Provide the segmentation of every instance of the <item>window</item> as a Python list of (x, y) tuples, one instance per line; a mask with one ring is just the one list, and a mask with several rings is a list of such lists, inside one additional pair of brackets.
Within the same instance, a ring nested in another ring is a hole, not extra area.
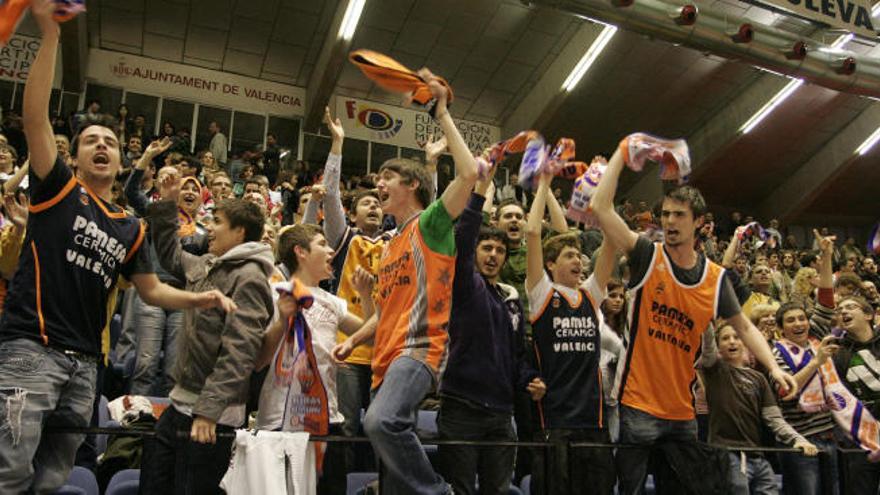
[[(171, 99), (163, 99), (162, 103), (161, 123), (167, 121), (171, 122), (173, 126), (178, 129), (183, 128), (191, 128), (194, 109), (194, 104)], [(154, 124), (154, 120), (147, 118), (147, 125), (151, 128)]]
[(313, 171), (323, 167), (330, 149), (331, 143), (331, 138), (312, 134), (304, 134), (303, 160), (310, 165), (309, 170)]
[(289, 155), (296, 159), (298, 147), (300, 125), (300, 121), (296, 119), (292, 119), (270, 116), (268, 128), (270, 133), (273, 133), (276, 137), (278, 145), (283, 149), (291, 151)]
[(196, 150), (207, 149), (213, 136), (208, 129), (210, 122), (217, 122), (220, 127), (220, 132), (228, 138), (232, 114), (231, 110), (213, 107), (204, 105), (199, 106), (197, 129), (195, 134), (196, 138)]
[(342, 179), (344, 180), (353, 176), (362, 176), (367, 173), (368, 141), (348, 138), (343, 143), (342, 166), (341, 165), (342, 175)]
[(233, 125), (233, 129), (231, 133), (232, 141), (231, 145), (233, 154), (237, 154), (247, 150), (263, 150), (265, 123), (266, 123), (265, 116), (236, 111), (234, 114)]
[(100, 112), (116, 116), (118, 108), (122, 101), (122, 89), (104, 86), (92, 83), (87, 83), (85, 105), (88, 106), (89, 102), (95, 99), (99, 101), (100, 105)]
[(62, 92), (60, 115), (70, 122), (72, 114), (78, 111), (80, 94), (71, 92)]
[(15, 83), (11, 81), (0, 80), (0, 110), (5, 114), (8, 110), (12, 108), (12, 103), (13, 95), (15, 88)]
[(370, 161), (370, 172), (377, 172), (383, 163), (388, 160), (393, 158), (397, 158), (398, 150), (396, 146), (381, 143), (371, 142)]
[[(128, 108), (128, 119), (133, 120), (135, 116), (142, 115), (145, 117), (146, 127), (152, 128), (156, 119), (158, 102), (159, 98), (155, 96), (146, 95), (132, 92), (126, 92), (125, 103)], [(190, 119), (175, 125), (185, 127), (191, 127), (191, 111), (190, 114)]]

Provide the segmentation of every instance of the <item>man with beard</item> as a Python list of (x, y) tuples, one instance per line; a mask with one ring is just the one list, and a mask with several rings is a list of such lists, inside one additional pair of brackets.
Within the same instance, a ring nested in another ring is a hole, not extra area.
[[(500, 271), (506, 257), (508, 240), (503, 232), (493, 227), (481, 227), (481, 212), (491, 177), (478, 183), (456, 227), (455, 233), (457, 253), (449, 331), (449, 357), (440, 387), (441, 405), (438, 417), (438, 427), (441, 438), (492, 441), (516, 441), (516, 434), (511, 423), (515, 390), (529, 392), (534, 400), (540, 400), (546, 388), (536, 371), (525, 364), (523, 342), (524, 316), (517, 292), (513, 287), (499, 282)], [(439, 466), (442, 474), (457, 494), (473, 494), (478, 476), (481, 493), (507, 493), (512, 476), (516, 449), (512, 447), (479, 448), (464, 446), (441, 445), (439, 449)]]

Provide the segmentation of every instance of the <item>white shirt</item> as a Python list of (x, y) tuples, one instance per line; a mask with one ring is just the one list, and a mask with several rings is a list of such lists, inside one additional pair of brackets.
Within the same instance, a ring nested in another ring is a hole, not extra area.
[[(312, 306), (304, 311), (304, 315), (311, 331), (313, 348), (321, 379), (327, 394), (329, 414), (329, 420), (331, 424), (344, 422), (344, 418), (338, 410), (338, 403), (336, 385), (336, 363), (332, 356), (332, 350), (336, 343), (336, 333), (340, 323), (348, 313), (346, 301), (318, 287), (310, 287), (309, 289), (314, 299)], [(260, 394), (259, 409), (256, 423), (259, 429), (275, 430), (281, 427), (283, 419), (287, 388), (276, 385), (273, 373), (271, 371), (267, 376)], [(274, 284), (272, 292), (277, 305), (277, 292)], [(279, 347), (284, 344), (283, 338), (279, 343)], [(275, 315), (280, 314), (276, 306)]]

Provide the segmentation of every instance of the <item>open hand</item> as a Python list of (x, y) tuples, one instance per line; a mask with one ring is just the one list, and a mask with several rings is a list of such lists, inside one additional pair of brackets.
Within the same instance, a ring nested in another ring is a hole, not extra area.
[(436, 168), (438, 157), (447, 149), (447, 141), (445, 136), (444, 136), (434, 142), (434, 134), (429, 134), (423, 148), (426, 154), (426, 163), (430, 165), (433, 164)]
[(337, 141), (341, 142), (345, 138), (345, 133), (341, 121), (338, 117), (334, 120), (331, 115), (329, 106), (325, 106), (323, 121), (327, 126), (331, 134), (333, 141)]

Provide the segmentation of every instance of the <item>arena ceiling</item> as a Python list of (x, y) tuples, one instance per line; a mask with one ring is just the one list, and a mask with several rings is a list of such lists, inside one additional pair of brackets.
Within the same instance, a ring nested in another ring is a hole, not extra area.
[[(790, 223), (819, 222), (863, 228), (880, 217), (876, 186), (880, 181), (880, 145), (862, 157), (852, 151), (880, 125), (880, 109), (874, 100), (805, 83), (748, 134), (738, 132), (743, 123), (785, 85), (788, 80), (739, 61), (654, 39), (639, 32), (619, 30), (573, 92), (560, 91), (562, 82), (600, 32), (603, 26), (545, 4), (506, 0), (368, 0), (352, 41), (346, 42), (336, 36), (347, 0), (92, 0), (86, 22), (88, 45), (307, 87), (306, 129), (316, 129), (324, 102), (332, 94), (396, 103), (400, 98), (380, 91), (345, 61), (345, 52), (356, 47), (384, 51), (412, 68), (427, 65), (450, 81), (457, 95), (452, 111), (455, 116), (500, 125), (505, 134), (533, 126), (552, 139), (563, 136), (575, 138), (581, 160), (612, 150), (621, 137), (635, 130), (690, 140), (694, 165), (693, 183), (703, 189), (712, 205), (741, 208), (763, 219), (775, 215)], [(777, 27), (827, 45), (840, 36), (809, 22), (735, 0), (703, 0), (695, 4), (735, 19)], [(635, 198), (657, 196), (656, 174), (625, 174), (621, 190)], [(879, 56), (875, 43), (856, 38), (843, 48), (863, 58)]]

